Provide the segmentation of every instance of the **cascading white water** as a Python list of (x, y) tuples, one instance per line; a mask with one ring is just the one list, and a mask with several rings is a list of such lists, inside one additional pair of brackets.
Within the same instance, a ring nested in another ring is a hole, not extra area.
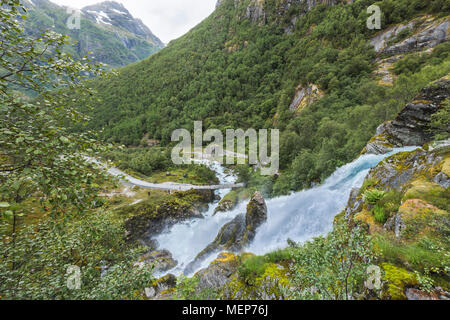
[[(229, 212), (214, 215), (214, 212), (218, 205), (218, 201), (209, 205), (207, 212), (203, 213), (204, 219), (196, 219), (186, 222), (180, 223), (174, 226), (166, 233), (163, 233), (154, 239), (159, 243), (161, 249), (166, 249), (170, 251), (173, 257), (178, 263), (177, 267), (169, 272), (178, 276), (182, 273), (187, 264), (194, 260), (198, 253), (202, 251), (206, 246), (214, 240), (222, 226), (230, 221), (240, 212), (245, 212), (245, 204), (239, 204), (240, 211), (236, 210)], [(195, 161), (198, 163), (205, 164), (211, 169), (215, 171), (220, 184), (233, 184), (238, 180), (236, 176), (227, 170), (217, 162), (201, 161)], [(224, 197), (232, 189), (223, 189), (215, 191), (220, 198)]]
[[(303, 242), (331, 231), (334, 217), (344, 209), (352, 189), (361, 186), (370, 169), (387, 157), (396, 153), (415, 150), (417, 147), (398, 148), (386, 155), (364, 155), (355, 161), (340, 168), (320, 186), (286, 196), (267, 200), (268, 214), (268, 221), (260, 227), (253, 242), (245, 251), (257, 254), (264, 254), (279, 248), (286, 247), (288, 238), (296, 242)], [(179, 265), (169, 272), (177, 275), (181, 274), (185, 266), (193, 261), (197, 254), (215, 239), (221, 227), (239, 214), (245, 212), (246, 203), (241, 203), (235, 210), (213, 216), (217, 203), (210, 205), (208, 212), (204, 214), (205, 219), (198, 219), (185, 223), (177, 224), (168, 231), (156, 238), (161, 248), (169, 250)], [(235, 177), (226, 175), (224, 168), (217, 163), (212, 163), (211, 168), (215, 170), (221, 183), (234, 183)], [(216, 257), (213, 255), (205, 260), (201, 267), (205, 267)], [(230, 190), (220, 190), (220, 196), (224, 195)]]

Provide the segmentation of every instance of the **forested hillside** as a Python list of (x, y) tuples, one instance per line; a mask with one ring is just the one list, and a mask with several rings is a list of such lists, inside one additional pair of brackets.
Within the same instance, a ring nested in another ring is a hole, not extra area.
[[(383, 0), (333, 1), (225, 0), (219, 2), (215, 12), (186, 35), (170, 43), (167, 48), (142, 62), (120, 69), (118, 76), (111, 80), (97, 80), (94, 84), (103, 102), (97, 106), (92, 114), (91, 126), (96, 129), (104, 128), (104, 137), (111, 141), (137, 146), (144, 136), (160, 140), (163, 145), (168, 145), (172, 130), (184, 127), (192, 130), (194, 120), (203, 120), (205, 128), (281, 128), (281, 168), (283, 173), (277, 181), (269, 179), (265, 182), (270, 193), (280, 194), (306, 187), (327, 177), (336, 168), (354, 159), (373, 135), (378, 125), (391, 118), (427, 84), (447, 74), (450, 70), (448, 35), (438, 41), (402, 52), (374, 51), (373, 39), (388, 28), (415, 20), (419, 21), (397, 29), (384, 42), (386, 47), (395, 45), (428, 27), (429, 23), (439, 24), (446, 21), (450, 10), (449, 2), (441, 0)], [(379, 5), (382, 12), (382, 30), (368, 30), (366, 23), (368, 17), (367, 8), (373, 4)], [(400, 52), (401, 56), (392, 61), (387, 83), (379, 75), (383, 58), (396, 57)], [(304, 91), (313, 93), (307, 100), (299, 98)]]

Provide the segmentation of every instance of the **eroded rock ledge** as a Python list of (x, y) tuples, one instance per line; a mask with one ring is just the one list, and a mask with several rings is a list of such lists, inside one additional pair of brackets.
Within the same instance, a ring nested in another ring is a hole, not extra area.
[(415, 146), (421, 146), (433, 140), (434, 135), (430, 130), (430, 126), (431, 116), (441, 109), (445, 100), (450, 98), (450, 81), (448, 77), (445, 77), (424, 88), (418, 96), (401, 111), (395, 120), (386, 122), (377, 129), (376, 135), (365, 147), (362, 154), (383, 154), (392, 151), (394, 147)]

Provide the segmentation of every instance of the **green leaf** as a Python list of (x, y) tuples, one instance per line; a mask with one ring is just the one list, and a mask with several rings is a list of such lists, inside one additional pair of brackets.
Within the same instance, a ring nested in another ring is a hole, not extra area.
[(62, 136), (58, 139), (60, 139), (60, 141), (66, 144), (70, 143), (70, 140), (66, 137)]
[(12, 218), (13, 216), (13, 212), (11, 211), (7, 211), (3, 213), (3, 216), (6, 218)]
[(6, 208), (10, 207), (10, 204), (6, 202), (0, 202), (0, 208)]

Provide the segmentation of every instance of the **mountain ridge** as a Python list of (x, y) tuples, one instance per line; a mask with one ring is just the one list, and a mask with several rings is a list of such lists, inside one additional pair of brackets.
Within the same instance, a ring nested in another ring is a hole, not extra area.
[(46, 29), (50, 29), (58, 33), (67, 34), (73, 41), (71, 45), (66, 46), (66, 51), (79, 58), (92, 54), (91, 58), (95, 62), (101, 62), (112, 68), (121, 67), (144, 59), (162, 49), (164, 45), (161, 40), (152, 33), (150, 29), (143, 24), (141, 20), (134, 18), (122, 4), (112, 1), (106, 1), (80, 9), (80, 29), (72, 29), (68, 27), (67, 22), (73, 13), (67, 6), (60, 6), (48, 0), (24, 0), (24, 4), (30, 13), (24, 24), (27, 34), (36, 34)]

